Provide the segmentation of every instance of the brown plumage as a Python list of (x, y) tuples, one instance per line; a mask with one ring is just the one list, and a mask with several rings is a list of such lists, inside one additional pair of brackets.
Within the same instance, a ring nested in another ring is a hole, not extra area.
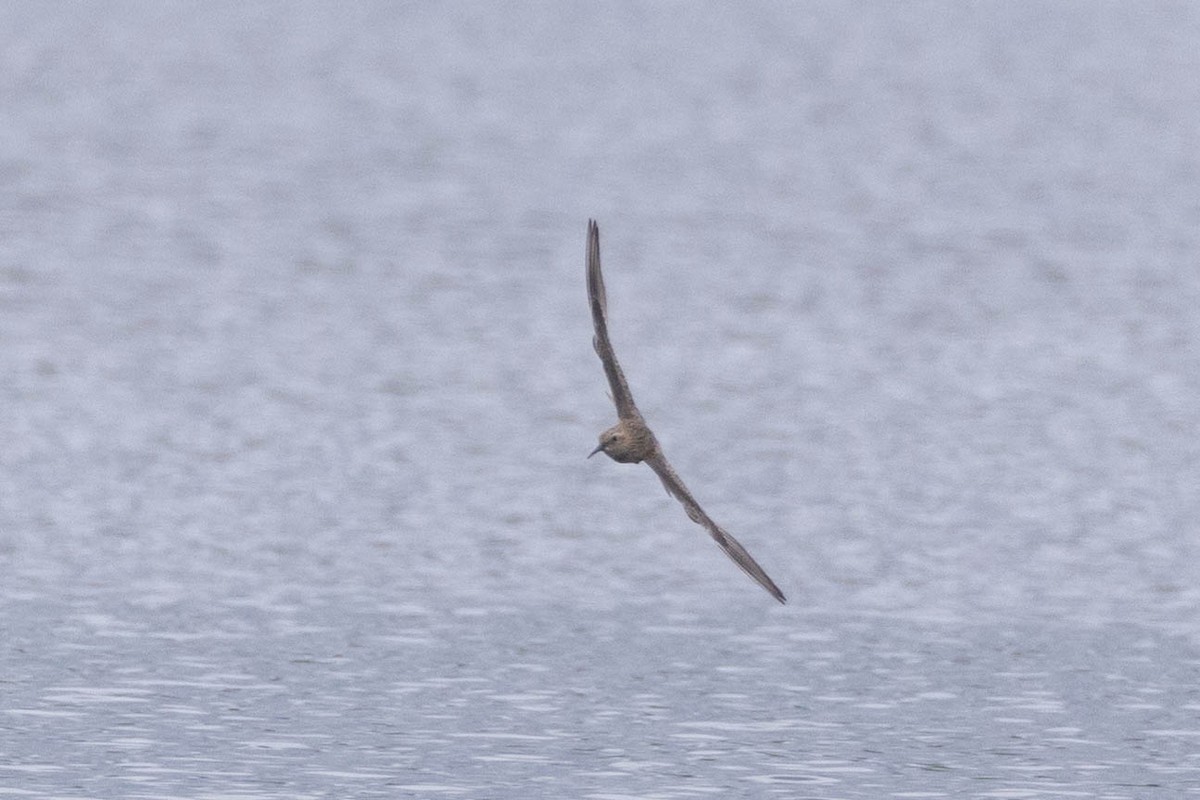
[(599, 444), (588, 456), (601, 452), (621, 463), (646, 462), (659, 477), (668, 493), (680, 501), (690, 519), (706, 528), (714, 540), (737, 565), (781, 603), (787, 602), (784, 594), (738, 541), (713, 521), (698, 504), (665, 457), (660, 446), (634, 403), (628, 384), (618, 363), (608, 335), (607, 324), (606, 295), (601, 271), (599, 233), (596, 221), (589, 220), (587, 238), (587, 284), (594, 329), (594, 347), (603, 364), (618, 414), (617, 424), (600, 434)]

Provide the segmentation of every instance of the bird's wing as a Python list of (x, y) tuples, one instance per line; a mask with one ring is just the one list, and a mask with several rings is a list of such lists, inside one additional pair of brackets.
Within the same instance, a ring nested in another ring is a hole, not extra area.
[(623, 419), (641, 416), (634, 402), (628, 384), (618, 363), (609, 338), (607, 327), (606, 294), (601, 271), (599, 233), (595, 220), (589, 220), (587, 239), (587, 284), (594, 329), (593, 347), (602, 361), (619, 417)]
[(711, 519), (698, 504), (660, 450), (656, 446), (656, 452), (645, 461), (659, 477), (668, 493), (680, 501), (691, 520), (705, 527), (711, 536), (723, 550), (738, 566), (781, 603), (786, 603), (786, 597), (766, 573), (739, 542)]

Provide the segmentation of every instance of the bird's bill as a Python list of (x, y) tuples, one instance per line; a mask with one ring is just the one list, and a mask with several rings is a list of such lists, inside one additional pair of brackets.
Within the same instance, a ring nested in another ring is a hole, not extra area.
[(602, 451), (604, 447), (603, 443), (601, 443), (592, 451), (588, 454), (587, 458), (590, 458), (598, 452)]

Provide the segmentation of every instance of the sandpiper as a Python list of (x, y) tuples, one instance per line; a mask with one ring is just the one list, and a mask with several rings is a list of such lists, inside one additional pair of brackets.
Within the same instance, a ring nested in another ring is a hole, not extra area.
[(594, 327), (594, 347), (603, 364), (618, 415), (617, 424), (600, 434), (598, 445), (587, 457), (602, 451), (615, 461), (623, 463), (647, 463), (659, 477), (668, 493), (680, 501), (691, 520), (705, 527), (714, 540), (738, 566), (781, 603), (787, 602), (784, 594), (738, 541), (713, 521), (699, 505), (667, 460), (659, 444), (634, 403), (628, 384), (618, 363), (608, 335), (607, 324), (606, 295), (601, 271), (598, 223), (589, 219), (587, 237), (587, 285)]

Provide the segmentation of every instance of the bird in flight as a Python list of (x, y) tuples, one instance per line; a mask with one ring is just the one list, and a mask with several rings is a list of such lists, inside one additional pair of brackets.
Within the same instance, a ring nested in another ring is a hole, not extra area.
[(618, 415), (617, 424), (600, 434), (598, 446), (587, 457), (601, 451), (619, 463), (647, 463), (659, 477), (668, 493), (680, 501), (691, 520), (703, 526), (722, 549), (739, 567), (782, 604), (786, 602), (784, 594), (738, 541), (712, 520), (699, 505), (665, 457), (660, 446), (634, 403), (628, 384), (618, 363), (608, 335), (605, 287), (601, 271), (599, 233), (597, 222), (588, 220), (586, 265), (588, 292), (594, 328), (594, 347), (603, 365)]

